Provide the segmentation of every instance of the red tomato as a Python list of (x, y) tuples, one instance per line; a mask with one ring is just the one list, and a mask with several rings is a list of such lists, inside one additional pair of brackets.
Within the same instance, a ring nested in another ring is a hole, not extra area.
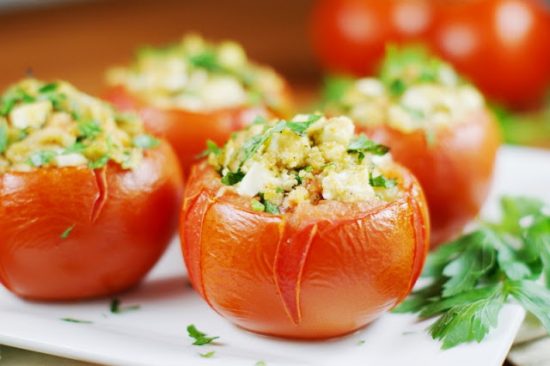
[(396, 43), (415, 41), (419, 41), (427, 37), (433, 20), (433, 11), (430, 2), (426, 0), (319, 0), (313, 12), (312, 25), (312, 33), (313, 45), (324, 67), (334, 72), (350, 72), (358, 75), (373, 74), (385, 50), (386, 44), (391, 42)]
[(392, 175), (399, 182), (403, 195), (394, 201), (386, 203), (344, 203), (333, 201), (322, 201), (316, 205), (307, 203), (299, 205), (295, 211), (280, 216), (253, 211), (250, 207), (250, 199), (227, 191), (220, 194), (222, 186), (219, 175), (205, 163), (194, 165), (189, 179), (180, 220), (180, 233), (185, 261), (192, 284), (213, 309), (239, 326), (258, 333), (293, 338), (326, 338), (348, 333), (362, 327), (404, 299), (412, 288), (420, 273), (428, 250), (429, 224), (425, 201), (420, 187), (414, 177), (406, 170), (396, 165)]
[(457, 69), (469, 77), (487, 94), (491, 97), (515, 107), (529, 107), (541, 101), (542, 96), (550, 85), (550, 12), (537, 0), (477, 0), (473, 1), (438, 1), (438, 15), (433, 36), (433, 45), (440, 54), (455, 65)]
[(457, 123), (448, 129), (442, 128), (436, 132), (433, 144), (429, 144), (424, 132), (403, 133), (386, 125), (366, 128), (365, 132), (374, 140), (390, 147), (393, 158), (411, 170), (423, 187), (430, 211), (431, 225), (431, 240), (432, 248), (460, 234), (465, 226), (477, 215), (488, 194), (491, 182), (496, 155), (500, 142), (500, 134), (490, 112), (485, 109), (473, 114), (467, 121)]
[(101, 170), (92, 170), (86, 167), (44, 168), (29, 172), (8, 172), (0, 175), (0, 279), (9, 290), (24, 298), (40, 300), (72, 300), (109, 295), (136, 285), (156, 262), (171, 239), (176, 227), (182, 191), (181, 173), (174, 153), (167, 143), (163, 142), (158, 148), (146, 151), (143, 162), (133, 170), (123, 170), (117, 165), (111, 163)]
[(181, 164), (183, 172), (186, 173), (193, 163), (197, 162), (197, 157), (206, 147), (206, 141), (210, 139), (218, 144), (223, 144), (230, 136), (233, 131), (238, 130), (253, 122), (256, 117), (260, 115), (267, 117), (274, 116), (285, 117), (262, 106), (257, 107), (243, 106), (227, 109), (221, 109), (209, 112), (194, 112), (181, 109), (161, 109), (149, 106), (143, 101), (131, 94), (123, 87), (116, 87), (108, 90), (104, 98), (121, 110), (133, 110), (138, 112), (142, 118), (146, 129), (150, 132), (169, 141), (175, 149)]

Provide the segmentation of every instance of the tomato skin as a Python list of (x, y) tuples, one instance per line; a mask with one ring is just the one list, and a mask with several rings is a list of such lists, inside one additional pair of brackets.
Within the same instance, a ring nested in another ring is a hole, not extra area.
[(292, 214), (274, 215), (253, 211), (250, 207), (250, 198), (242, 197), (230, 192), (216, 195), (221, 186), (219, 175), (205, 163), (194, 165), (189, 179), (180, 220), (180, 234), (185, 262), (193, 285), (213, 309), (239, 326), (258, 333), (291, 338), (316, 339), (338, 336), (361, 328), (406, 297), (420, 274), (429, 246), (429, 219), (422, 191), (412, 174), (402, 168), (396, 168), (396, 176), (403, 180), (404, 196), (393, 202), (381, 204), (350, 204), (328, 201), (316, 205), (302, 204)]
[(471, 221), (478, 213), (487, 196), (491, 184), (497, 150), (500, 144), (500, 133), (491, 113), (487, 110), (481, 110), (474, 113), (464, 122), (459, 122), (447, 129), (440, 129), (436, 134), (433, 145), (428, 144), (425, 132), (404, 133), (386, 125), (362, 129), (373, 140), (390, 147), (393, 158), (409, 169), (418, 179), (424, 190), (430, 211), (431, 223), (431, 244), (432, 248), (459, 235), (467, 223)]
[[(174, 151), (163, 141), (158, 148), (146, 151), (142, 163), (132, 171), (124, 171), (117, 165), (110, 163), (103, 169), (94, 171), (86, 167), (46, 168), (28, 172), (11, 172), (0, 175), (0, 279), (9, 290), (22, 297), (35, 300), (77, 300), (110, 295), (136, 285), (156, 262), (171, 239), (176, 227), (183, 186), (180, 169)], [(62, 232), (75, 225), (65, 239), (61, 238)]]
[[(206, 149), (206, 140), (211, 140), (220, 145), (226, 142), (233, 131), (239, 130), (253, 122), (258, 115), (269, 117), (277, 116), (283, 118), (286, 114), (286, 109), (282, 116), (262, 106), (254, 107), (239, 106), (235, 108), (221, 109), (204, 113), (188, 111), (181, 109), (163, 109), (152, 107), (129, 92), (123, 86), (117, 86), (106, 91), (103, 98), (122, 110), (132, 110), (138, 112), (142, 118), (146, 129), (150, 132), (169, 141), (177, 153), (183, 172), (187, 173), (192, 164), (198, 161), (197, 156)], [(288, 95), (284, 98), (289, 100)]]
[(311, 34), (314, 48), (323, 66), (332, 72), (351, 73), (360, 76), (369, 75), (376, 71), (379, 61), (384, 54), (387, 43), (417, 42), (426, 39), (431, 31), (434, 11), (430, 1), (417, 0), (319, 0), (312, 13)]
[(550, 10), (544, 8), (541, 0), (475, 0), (473, 1), (439, 1), (437, 8), (437, 16), (430, 42), (437, 52), (468, 77), (489, 96), (512, 107), (525, 108), (538, 106), (550, 84)]

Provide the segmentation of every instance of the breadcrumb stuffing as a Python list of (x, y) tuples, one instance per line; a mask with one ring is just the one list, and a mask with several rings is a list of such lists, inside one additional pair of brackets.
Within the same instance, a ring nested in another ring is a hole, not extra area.
[(302, 202), (316, 203), (322, 200), (332, 200), (346, 202), (393, 199), (399, 193), (394, 180), (389, 178), (385, 174), (393, 163), (386, 147), (373, 142), (362, 135), (356, 136), (354, 125), (349, 117), (339, 117), (327, 118), (318, 114), (296, 115), (292, 120), (261, 121), (234, 135), (223, 148), (210, 151), (208, 161), (221, 175), (223, 183), (240, 195), (250, 197), (254, 200), (254, 207), (261, 207), (258, 202), (270, 213), (291, 210)]

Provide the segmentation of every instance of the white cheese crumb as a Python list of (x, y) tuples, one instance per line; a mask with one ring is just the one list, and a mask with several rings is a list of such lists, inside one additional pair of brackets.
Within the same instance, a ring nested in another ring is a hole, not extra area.
[(35, 128), (40, 128), (46, 121), (48, 116), (52, 110), (52, 103), (48, 100), (21, 105), (13, 109), (10, 113), (10, 121), (13, 126), (19, 129), (25, 129), (30, 127)]

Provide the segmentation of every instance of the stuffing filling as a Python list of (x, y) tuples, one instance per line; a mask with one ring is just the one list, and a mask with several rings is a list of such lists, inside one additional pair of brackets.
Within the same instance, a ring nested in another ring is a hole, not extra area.
[(400, 49), (390, 47), (376, 78), (364, 78), (356, 80), (340, 80), (340, 90), (338, 95), (334, 95), (328, 103), (327, 109), (330, 113), (347, 114), (358, 123), (369, 126), (385, 124), (407, 133), (417, 130), (432, 131), (436, 128), (447, 126), (464, 121), (473, 112), (485, 107), (484, 98), (477, 89), (460, 78), (450, 65), (430, 55), (421, 48), (412, 47)]
[(194, 111), (206, 111), (216, 109), (263, 103), (276, 110), (284, 107), (282, 97), (285, 86), (283, 80), (271, 69), (251, 62), (240, 45), (230, 40), (216, 44), (209, 43), (197, 35), (187, 35), (178, 43), (162, 48), (144, 48), (138, 52), (133, 62), (129, 67), (112, 69), (107, 74), (107, 82), (112, 85), (120, 85), (154, 105), (161, 108), (178, 108)]
[(0, 173), (11, 171), (30, 171), (37, 168), (51, 167), (87, 166), (93, 169), (101, 168), (111, 161), (117, 163), (124, 169), (132, 169), (139, 164), (143, 156), (143, 150), (157, 145), (158, 141), (144, 133), (141, 121), (134, 115), (116, 113), (108, 104), (81, 92), (66, 82), (45, 83), (34, 79), (25, 79), (9, 88), (0, 98)]
[(268, 121), (260, 118), (245, 130), (233, 134), (232, 138), (221, 148), (209, 141), (208, 161), (220, 174), (222, 183), (241, 196), (251, 197), (251, 206), (254, 210), (276, 213), (288, 211), (305, 201), (315, 204), (322, 200), (332, 200), (344, 202), (354, 202), (374, 200), (392, 200), (400, 193), (395, 180), (386, 175), (393, 163), (387, 147), (374, 143), (363, 135), (355, 135), (355, 126), (348, 117), (326, 118), (318, 114), (298, 115), (289, 121), (281, 120)]

